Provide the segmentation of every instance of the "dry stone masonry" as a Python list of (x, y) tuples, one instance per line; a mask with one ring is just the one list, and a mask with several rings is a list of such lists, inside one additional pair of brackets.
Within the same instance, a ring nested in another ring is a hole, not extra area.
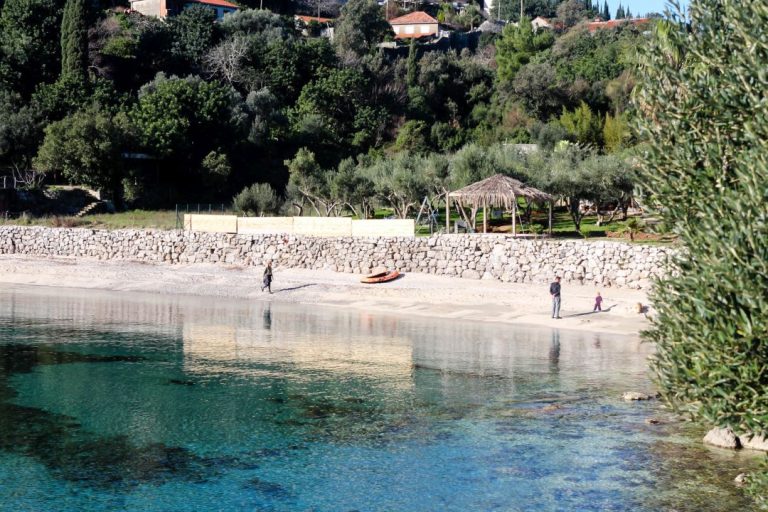
[(216, 263), (260, 266), (270, 259), (276, 267), (320, 269), (351, 273), (364, 273), (381, 266), (406, 272), (415, 272), (474, 279), (492, 279), (506, 282), (545, 283), (555, 275), (561, 275), (565, 282), (646, 289), (653, 278), (664, 273), (668, 259), (675, 251), (668, 248), (616, 242), (563, 241), (518, 239), (501, 235), (443, 235), (426, 238), (382, 237), (375, 238), (353, 237), (329, 238), (288, 235), (241, 235), (182, 231), (108, 230), (4, 226), (0, 230), (0, 254), (17, 254), (44, 257), (48, 256), (177, 264), (182, 263)]

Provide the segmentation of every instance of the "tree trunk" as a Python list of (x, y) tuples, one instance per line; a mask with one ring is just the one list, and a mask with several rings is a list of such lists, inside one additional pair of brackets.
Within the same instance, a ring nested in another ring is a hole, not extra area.
[(584, 215), (580, 211), (580, 199), (571, 197), (569, 200), (569, 211), (575, 226), (576, 232), (580, 234), (580, 225)]

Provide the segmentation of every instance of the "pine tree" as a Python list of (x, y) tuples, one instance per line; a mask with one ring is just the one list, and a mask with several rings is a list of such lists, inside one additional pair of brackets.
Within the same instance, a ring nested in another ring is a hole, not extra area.
[(61, 45), (62, 59), (61, 76), (85, 81), (87, 66), (87, 28), (85, 0), (67, 0), (63, 13), (61, 31)]
[(634, 18), (629, 8), (627, 8), (625, 14), (625, 18), (630, 19)]
[(605, 21), (607, 21), (611, 20), (611, 16), (609, 6), (607, 0), (605, 0), (602, 16)]
[(619, 20), (620, 19), (624, 19), (625, 17), (625, 13), (624, 9), (620, 3), (618, 8), (615, 19)]

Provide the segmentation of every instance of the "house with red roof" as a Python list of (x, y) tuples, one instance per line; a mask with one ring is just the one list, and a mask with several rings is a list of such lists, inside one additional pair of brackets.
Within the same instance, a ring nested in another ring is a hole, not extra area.
[(427, 13), (422, 11), (415, 11), (402, 16), (388, 20), (395, 34), (395, 39), (407, 39), (436, 36), (439, 32), (438, 21)]
[(321, 36), (333, 40), (334, 30), (333, 24), (336, 19), (316, 16), (302, 15), (295, 15), (294, 18), (296, 28), (304, 37), (315, 36)]
[(333, 18), (329, 18), (316, 16), (302, 15), (295, 15), (294, 18), (297, 23), (301, 23), (305, 25), (309, 25), (310, 23), (315, 22), (321, 24), (329, 24), (335, 21)]
[(536, 31), (540, 29), (554, 29), (554, 23), (547, 18), (540, 16), (538, 16), (531, 21), (532, 28)]
[(214, 11), (216, 15), (216, 20), (221, 20), (225, 14), (236, 12), (240, 7), (226, 0), (130, 0), (131, 5), (131, 9), (144, 15), (160, 18), (164, 18), (174, 16), (193, 6), (201, 6)]
[(589, 32), (593, 33), (600, 29), (613, 29), (627, 24), (640, 27), (649, 24), (652, 20), (649, 18), (635, 18), (633, 19), (621, 19), (605, 21), (596, 20), (587, 24), (587, 28)]

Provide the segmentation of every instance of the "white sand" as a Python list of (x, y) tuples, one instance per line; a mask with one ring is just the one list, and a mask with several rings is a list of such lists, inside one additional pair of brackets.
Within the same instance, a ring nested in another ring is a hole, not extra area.
[(222, 296), (258, 300), (305, 303), (392, 313), (515, 324), (540, 325), (607, 333), (636, 334), (650, 325), (644, 316), (636, 312), (637, 303), (647, 304), (646, 294), (642, 291), (623, 289), (602, 289), (604, 312), (592, 315), (596, 287), (563, 284), (561, 320), (551, 319), (551, 302), (547, 285), (509, 284), (496, 281), (470, 280), (411, 273), (391, 283), (368, 285), (359, 283), (360, 276), (324, 271), (279, 268), (275, 270), (272, 296), (260, 291), (262, 269), (209, 264), (187, 265), (159, 265), (128, 262), (63, 259), (47, 259), (19, 256), (1, 256), (0, 261), (0, 283), (57, 287), (81, 288), (206, 296)]

